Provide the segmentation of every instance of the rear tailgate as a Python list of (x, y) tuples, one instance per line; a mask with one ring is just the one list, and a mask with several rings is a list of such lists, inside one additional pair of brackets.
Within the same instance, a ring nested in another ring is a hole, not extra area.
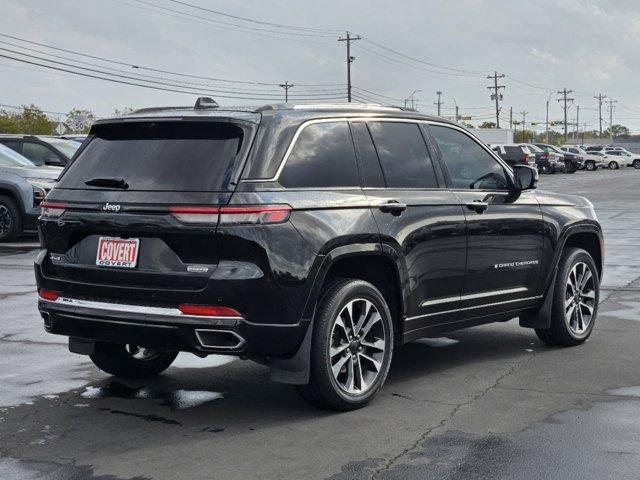
[[(200, 290), (204, 288), (211, 273), (218, 262), (217, 221), (216, 207), (227, 204), (234, 189), (255, 129), (245, 122), (216, 121), (155, 121), (121, 122), (98, 125), (93, 128), (87, 143), (72, 164), (65, 171), (57, 186), (48, 197), (40, 224), (41, 236), (50, 256), (43, 264), (43, 274), (47, 277), (68, 282), (142, 289)], [(121, 259), (128, 256), (129, 264), (100, 261), (101, 258)], [(122, 250), (126, 255), (118, 257), (118, 247), (124, 243), (112, 239), (131, 239)]]

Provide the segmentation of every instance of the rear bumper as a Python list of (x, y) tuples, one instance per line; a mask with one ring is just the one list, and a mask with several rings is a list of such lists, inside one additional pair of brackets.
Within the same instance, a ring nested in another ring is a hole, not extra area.
[(50, 333), (92, 340), (136, 345), (161, 349), (207, 353), (231, 354), (264, 357), (286, 358), (294, 354), (300, 344), (308, 326), (308, 321), (293, 325), (254, 324), (240, 317), (213, 317), (185, 315), (173, 312), (173, 309), (77, 300), (67, 298), (51, 301), (40, 298), (37, 305), (44, 320), (45, 329)]

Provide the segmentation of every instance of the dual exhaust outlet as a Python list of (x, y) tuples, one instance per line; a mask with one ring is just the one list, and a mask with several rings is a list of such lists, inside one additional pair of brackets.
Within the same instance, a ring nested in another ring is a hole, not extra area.
[(239, 350), (246, 344), (246, 340), (235, 331), (218, 329), (195, 329), (195, 335), (201, 347), (205, 349), (210, 349)]

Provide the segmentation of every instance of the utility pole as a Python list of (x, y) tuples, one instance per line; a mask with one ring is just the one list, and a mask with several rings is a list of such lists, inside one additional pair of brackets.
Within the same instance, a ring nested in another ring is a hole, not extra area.
[(557, 92), (558, 94), (562, 94), (563, 98), (556, 100), (564, 103), (563, 110), (564, 108), (564, 141), (567, 142), (568, 129), (567, 116), (568, 102), (571, 102), (575, 99), (571, 98), (568, 98), (568, 94), (572, 93), (572, 91), (565, 88), (561, 91)]
[(442, 93), (441, 91), (437, 91), (438, 100), (433, 104), (437, 106), (437, 116), (441, 116), (441, 107), (443, 103), (441, 100)]
[(576, 140), (576, 145), (579, 135), (579, 117), (580, 105), (576, 106), (576, 128), (574, 136), (574, 140)]
[(547, 99), (546, 104), (546, 122), (545, 135), (546, 139), (545, 143), (549, 145), (549, 105), (550, 99), (554, 92), (550, 92)]
[(510, 123), (510, 129), (513, 130), (513, 107), (510, 107), (509, 121)]
[(490, 98), (495, 101), (496, 115), (496, 128), (500, 128), (499, 117), (500, 110), (499, 105), (499, 101), (502, 101), (503, 97), (502, 93), (500, 93), (500, 89), (505, 89), (505, 85), (498, 85), (498, 79), (505, 77), (504, 73), (499, 75), (495, 70), (493, 75), (487, 76), (487, 79), (494, 80), (494, 85), (486, 88), (493, 91)]
[(607, 102), (609, 105), (609, 113), (610, 117), (609, 121), (610, 129), (610, 140), (612, 144), (614, 139), (613, 130), (613, 117), (614, 103), (617, 103), (617, 101), (610, 98)]
[(526, 115), (530, 112), (522, 111), (520, 113), (522, 116), (522, 143), (526, 143), (525, 135), (526, 117)]
[(346, 42), (347, 60), (347, 101), (350, 103), (352, 100), (352, 94), (351, 71), (351, 64), (355, 59), (355, 57), (351, 55), (350, 51), (351, 47), (351, 42), (362, 39), (359, 35), (353, 36), (347, 30), (346, 37), (337, 39), (339, 42), (342, 41)]
[(288, 81), (284, 81), (286, 82), (283, 84), (278, 85), (285, 90), (285, 103), (288, 103), (288, 90), (296, 85), (288, 83)]
[(596, 96), (592, 97), (598, 100), (599, 118), (599, 136), (602, 137), (602, 104), (604, 99), (607, 98), (606, 95), (602, 95), (601, 93)]

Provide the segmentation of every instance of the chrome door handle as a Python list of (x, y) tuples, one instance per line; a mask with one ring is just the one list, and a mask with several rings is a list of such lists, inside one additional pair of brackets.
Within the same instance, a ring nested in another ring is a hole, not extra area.
[(488, 209), (489, 205), (487, 202), (481, 201), (476, 200), (476, 201), (466, 203), (466, 207), (471, 210), (475, 211), (476, 213), (481, 214), (485, 212)]
[(388, 213), (395, 215), (399, 215), (407, 209), (407, 204), (399, 202), (395, 200), (390, 200), (386, 202), (379, 205), (378, 208), (381, 212)]

